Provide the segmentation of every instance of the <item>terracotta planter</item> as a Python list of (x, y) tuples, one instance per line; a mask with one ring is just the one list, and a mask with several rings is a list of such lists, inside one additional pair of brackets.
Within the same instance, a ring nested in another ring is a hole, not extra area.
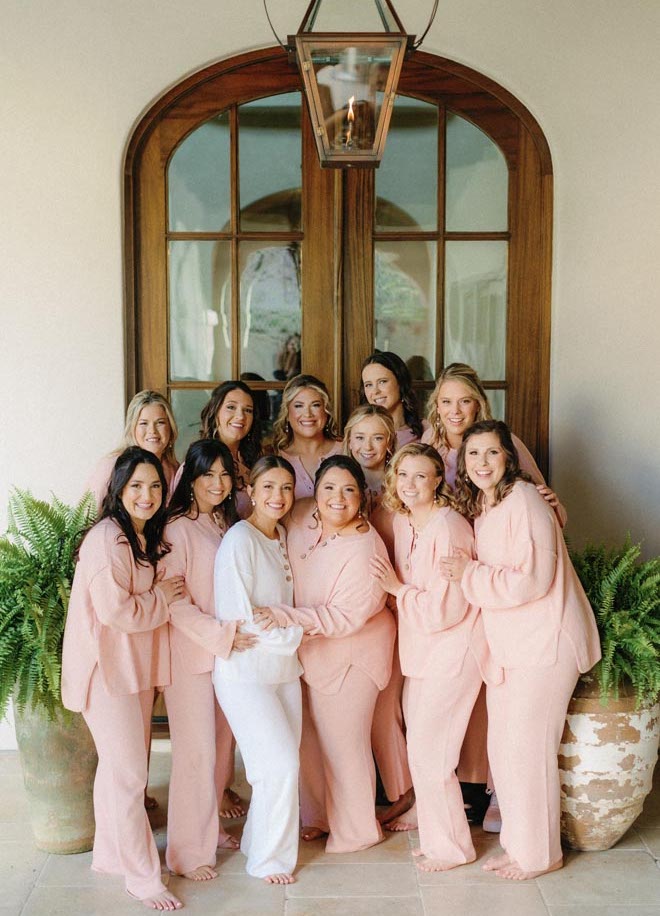
[(641, 812), (644, 801), (652, 787), (653, 770), (657, 759), (660, 728), (660, 703), (635, 710), (634, 696), (620, 694), (619, 699), (601, 703), (598, 685), (590, 674), (580, 679), (568, 708), (567, 719), (559, 751), (559, 765), (562, 794), (562, 839), (570, 847), (581, 850), (602, 850), (610, 848), (623, 836)]
[(95, 829), (93, 806), (93, 785), (97, 762), (96, 748), (82, 715), (72, 714), (70, 721), (59, 718), (53, 723), (41, 711), (26, 710), (15, 714), (17, 738), (25, 786), (29, 801), (31, 824), (36, 845), (40, 849), (51, 853), (68, 854), (84, 852), (92, 848)]

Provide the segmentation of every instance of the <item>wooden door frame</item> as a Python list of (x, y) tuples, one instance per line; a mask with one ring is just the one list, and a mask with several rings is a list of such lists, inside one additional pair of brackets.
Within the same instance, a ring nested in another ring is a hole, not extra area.
[[(492, 80), (465, 66), (419, 50), (404, 63), (399, 91), (438, 104), (472, 121), (500, 147), (509, 165), (509, 274), (507, 316), (507, 421), (529, 446), (543, 471), (547, 472), (548, 448), (553, 175), (549, 148), (539, 124), (521, 102)], [(199, 124), (233, 104), (302, 88), (298, 71), (280, 47), (271, 47), (219, 61), (180, 82), (154, 103), (138, 123), (127, 146), (124, 173), (126, 399), (143, 387), (167, 391), (166, 169), (174, 148)], [(313, 137), (303, 117), (304, 178), (303, 229), (328, 256), (313, 264), (303, 262), (303, 289), (306, 306), (325, 323), (331, 317), (334, 360), (329, 366), (327, 339), (303, 327), (303, 370), (322, 376), (346, 412), (356, 400), (361, 362), (373, 347), (373, 238), (366, 224), (352, 253), (340, 249), (345, 199), (373, 200), (373, 173), (321, 169), (318, 165)], [(320, 205), (331, 198), (332, 208)]]

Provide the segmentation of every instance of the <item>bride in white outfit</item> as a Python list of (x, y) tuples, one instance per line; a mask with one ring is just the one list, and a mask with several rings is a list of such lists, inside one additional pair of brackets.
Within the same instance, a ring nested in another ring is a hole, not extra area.
[(248, 874), (275, 884), (291, 884), (298, 851), (299, 804), (298, 799), (299, 748), (301, 731), (301, 666), (296, 655), (303, 631), (299, 625), (263, 631), (253, 622), (252, 608), (274, 603), (293, 605), (293, 581), (286, 545), (286, 532), (279, 522), (290, 510), (294, 501), (295, 473), (288, 460), (276, 456), (264, 456), (253, 465), (247, 490), (252, 504), (252, 515), (234, 525), (225, 535), (216, 556), (214, 577), (216, 616), (220, 621), (238, 620), (241, 631), (257, 636), (254, 646), (243, 653), (232, 652), (227, 660), (216, 657), (213, 679), (218, 701), (236, 738), (253, 792), (241, 843)]

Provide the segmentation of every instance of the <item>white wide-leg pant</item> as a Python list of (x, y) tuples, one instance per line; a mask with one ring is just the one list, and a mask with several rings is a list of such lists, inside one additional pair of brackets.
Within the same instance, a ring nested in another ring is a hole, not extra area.
[(216, 695), (235, 737), (245, 765), (247, 779), (252, 787), (252, 797), (241, 843), (241, 850), (247, 857), (246, 870), (251, 876), (260, 877), (281, 873), (292, 874), (297, 861), (299, 828), (298, 776), (302, 713), (300, 680), (279, 684), (249, 683), (217, 679), (215, 683)]

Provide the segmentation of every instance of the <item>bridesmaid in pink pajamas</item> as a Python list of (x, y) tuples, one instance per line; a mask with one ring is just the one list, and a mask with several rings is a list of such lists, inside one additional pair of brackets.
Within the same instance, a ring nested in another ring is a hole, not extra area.
[(215, 773), (217, 756), (220, 772), (220, 785), (226, 785), (233, 767), (233, 735), (215, 699), (211, 675), (215, 656), (227, 658), (232, 651), (239, 652), (255, 643), (255, 637), (239, 632), (235, 620), (222, 625), (215, 618), (213, 568), (217, 551), (224, 534), (238, 519), (235, 504), (232, 457), (227, 446), (217, 440), (199, 440), (191, 445), (186, 455), (184, 470), (168, 508), (165, 538), (171, 549), (161, 562), (168, 574), (185, 577), (186, 595), (170, 607), (171, 684), (164, 689), (172, 746), (172, 767), (169, 790), (167, 864), (172, 871), (194, 880), (205, 880), (217, 877), (214, 869), (216, 845), (237, 849), (239, 843), (219, 827)]
[(385, 592), (369, 574), (369, 560), (374, 556), (387, 557), (385, 546), (374, 528), (362, 517), (366, 506), (366, 484), (360, 466), (352, 459), (338, 454), (325, 460), (317, 472), (315, 488), (316, 511), (310, 501), (295, 506), (288, 530), (289, 555), (294, 575), (295, 607), (280, 605), (255, 609), (254, 620), (263, 622), (266, 628), (299, 624), (307, 635), (298, 653), (304, 669), (303, 734), (301, 749), (301, 812), (304, 840), (313, 840), (329, 832), (326, 852), (349, 852), (367, 848), (382, 841), (382, 833), (374, 812), (375, 774), (370, 737), (374, 710), (379, 691), (386, 686), (390, 678), (395, 626), (391, 613), (385, 607)]
[(459, 501), (464, 512), (475, 519), (477, 560), (460, 555), (441, 559), (443, 574), (451, 583), (459, 581), (467, 601), (481, 607), (486, 636), (494, 661), (505, 669), (503, 683), (486, 687), (489, 722), (488, 753), (502, 812), (501, 844), (506, 853), (490, 859), (483, 867), (503, 878), (525, 880), (562, 867), (560, 836), (560, 791), (557, 756), (569, 701), (579, 673), (589, 670), (600, 658), (600, 645), (592, 610), (569, 559), (557, 517), (521, 468), (510, 432), (504, 423), (491, 420), (475, 424), (465, 435), (458, 458)]
[(138, 446), (152, 453), (161, 460), (168, 488), (171, 492), (173, 480), (178, 467), (178, 462), (175, 455), (174, 448), (178, 433), (177, 426), (170, 404), (159, 392), (144, 390), (134, 396), (127, 409), (125, 427), (122, 440), (118, 449), (100, 460), (86, 484), (85, 489), (92, 491), (96, 500), (98, 513), (100, 512), (104, 498), (108, 490), (108, 484), (117, 458), (124, 449), (133, 446)]
[[(233, 463), (235, 483), (235, 500), (239, 518), (246, 518), (251, 512), (250, 500), (246, 490), (251, 468), (261, 454), (261, 421), (253, 393), (245, 382), (238, 380), (230, 380), (222, 383), (215, 388), (201, 413), (200, 439), (217, 439), (229, 449)], [(232, 737), (230, 748), (223, 743), (219, 746), (216, 768), (216, 787), (220, 816), (224, 818), (237, 818), (245, 815), (246, 811), (241, 798), (230, 788), (234, 778), (234, 758), (235, 742)], [(218, 706), (216, 712), (217, 734), (231, 734), (222, 711)], [(174, 488), (178, 485), (184, 468), (183, 464), (174, 479)], [(228, 757), (223, 753), (223, 749), (227, 751)]]
[(397, 438), (397, 448), (413, 441), (418, 441), (422, 436), (424, 425), (419, 416), (410, 373), (405, 363), (396, 353), (376, 350), (363, 362), (362, 373), (363, 401), (382, 407), (390, 414), (394, 422)]
[[(400, 667), (398, 646), (395, 642), (391, 677), (387, 687), (379, 693), (372, 726), (372, 747), (385, 793), (391, 804), (377, 819), (387, 827), (395, 818), (409, 810), (415, 800), (408, 761), (401, 702), (403, 685), (403, 677)], [(355, 409), (347, 421), (344, 432), (344, 454), (350, 454), (362, 467), (367, 484), (369, 520), (381, 536), (393, 561), (394, 556), (393, 513), (381, 505), (387, 464), (396, 449), (396, 435), (392, 418), (384, 408), (370, 404), (364, 404)], [(396, 606), (392, 610), (396, 618)]]
[(372, 573), (397, 600), (401, 665), (405, 677), (404, 702), (409, 758), (417, 802), (420, 843), (418, 868), (423, 871), (445, 871), (476, 859), (456, 771), (462, 742), (484, 676), (492, 677), (479, 609), (467, 602), (457, 582), (449, 582), (439, 574), (438, 559), (459, 550), (473, 556), (473, 534), (469, 523), (452, 508), (448, 489), (444, 485), (442, 460), (436, 450), (420, 443), (408, 444), (397, 452), (388, 470), (385, 501), (394, 511), (395, 569), (379, 558), (371, 561)]
[(325, 458), (341, 452), (341, 442), (338, 438), (329, 394), (324, 383), (312, 375), (297, 375), (289, 381), (283, 391), (281, 407), (273, 429), (273, 446), (275, 453), (288, 460), (294, 469), (296, 477), (295, 499), (310, 497), (314, 495), (314, 478), (320, 464)]
[[(476, 371), (466, 364), (452, 363), (441, 372), (428, 402), (428, 426), (421, 440), (438, 449), (444, 463), (446, 481), (453, 490), (456, 485), (456, 461), (464, 432), (474, 423), (493, 418), (486, 391)], [(488, 799), (483, 794), (483, 787), (490, 782), (486, 746), (488, 724), (484, 687), (475, 706), (461, 756), (458, 771), (465, 790), (465, 800), (473, 805), (474, 822), (479, 823)], [(555, 494), (547, 485), (531, 454), (519, 438), (512, 436), (521, 468), (528, 473), (539, 491), (554, 509), (563, 528), (566, 521), (566, 512)], [(498, 832), (502, 823), (496, 797), (493, 792), (483, 823), (484, 830)]]
[[(422, 441), (431, 445), (438, 450), (444, 462), (446, 483), (454, 490), (456, 484), (456, 467), (458, 451), (462, 443), (463, 433), (476, 422), (493, 419), (486, 391), (476, 371), (466, 364), (452, 363), (441, 372), (428, 402), (428, 426), (422, 437)], [(565, 527), (567, 517), (566, 512), (555, 493), (548, 487), (532, 455), (520, 439), (511, 435), (522, 471), (527, 472), (539, 491), (555, 510), (560, 526)]]
[(65, 707), (82, 713), (93, 737), (99, 758), (94, 788), (96, 829), (92, 865), (95, 871), (124, 875), (127, 892), (151, 909), (170, 910), (181, 908), (181, 902), (166, 889), (161, 879), (160, 861), (143, 802), (154, 688), (170, 683), (170, 654), (168, 634), (169, 606), (185, 594), (181, 575), (162, 580), (156, 573), (156, 564), (168, 548), (163, 540), (165, 479), (160, 461), (150, 452), (133, 446), (120, 454), (114, 467), (101, 519), (90, 529), (80, 548), (64, 635), (62, 670), (62, 696)]
[[(251, 507), (246, 488), (251, 468), (262, 452), (261, 445), (261, 422), (254, 395), (245, 382), (238, 380), (230, 380), (222, 383), (214, 389), (209, 400), (201, 412), (200, 439), (217, 439), (228, 447), (234, 464), (236, 506), (240, 519), (250, 515)], [(182, 472), (180, 468), (174, 481), (174, 488), (178, 483)], [(243, 812), (232, 816), (241, 816)]]

